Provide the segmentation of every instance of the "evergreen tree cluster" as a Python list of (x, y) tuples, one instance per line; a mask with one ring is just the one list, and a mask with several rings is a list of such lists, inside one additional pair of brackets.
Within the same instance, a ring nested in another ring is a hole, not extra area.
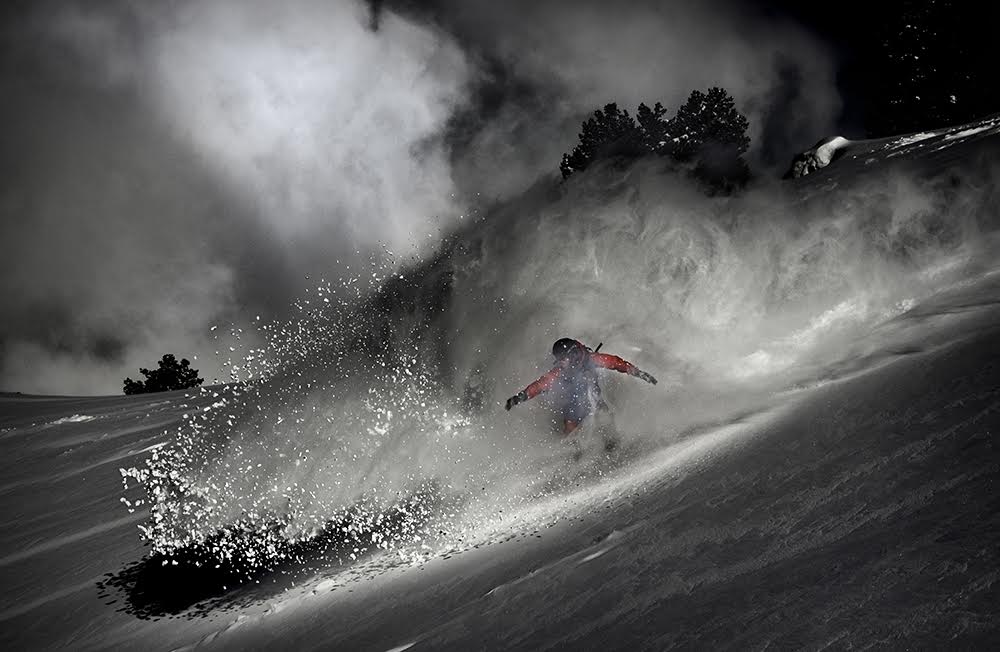
[(173, 354), (165, 354), (159, 362), (157, 370), (151, 370), (144, 368), (140, 368), (140, 373), (146, 377), (146, 381), (135, 381), (127, 377), (124, 381), (123, 393), (127, 395), (187, 389), (201, 385), (205, 381), (198, 376), (198, 370), (191, 368), (188, 359), (182, 359), (179, 363)]
[(666, 109), (658, 102), (651, 108), (644, 103), (639, 105), (635, 118), (614, 103), (608, 104), (583, 123), (576, 147), (563, 157), (560, 169), (564, 178), (585, 169), (594, 161), (615, 158), (629, 160), (651, 154), (664, 156), (679, 164), (690, 164), (696, 176), (716, 189), (728, 189), (743, 184), (749, 177), (749, 170), (743, 157), (749, 146), (748, 121), (736, 108), (733, 98), (723, 88), (713, 87), (705, 93), (695, 89), (673, 117), (666, 118)]

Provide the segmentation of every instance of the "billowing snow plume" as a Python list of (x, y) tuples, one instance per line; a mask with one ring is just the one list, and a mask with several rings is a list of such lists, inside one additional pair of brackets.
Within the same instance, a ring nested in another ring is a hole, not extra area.
[(661, 378), (655, 389), (618, 375), (604, 381), (629, 456), (674, 440), (688, 428), (766, 406), (776, 392), (825, 378), (853, 351), (853, 340), (923, 297), (992, 262), (988, 188), (978, 176), (921, 179), (886, 173), (810, 200), (768, 185), (739, 198), (707, 198), (682, 178), (662, 175), (651, 161), (628, 171), (594, 170), (558, 188), (543, 183), (517, 201), (466, 226), (431, 263), (400, 273), (375, 265), (337, 283), (316, 288), (300, 301), (301, 318), (262, 329), (265, 347), (240, 350), (242, 333), (233, 332), (233, 378), (247, 381), (220, 391), (213, 408), (192, 416), (173, 446), (159, 452), (146, 468), (125, 471), (144, 483), (153, 506), (146, 537), (164, 554), (206, 545), (207, 555), (241, 558), (252, 566), (291, 553), (293, 542), (338, 530), (360, 553), (390, 547), (407, 556), (431, 539), (474, 537), (540, 495), (573, 486), (582, 468), (569, 464), (569, 448), (551, 433), (544, 398), (505, 413), (500, 403), (548, 368), (551, 341), (569, 335), (627, 358)]
[(440, 30), (386, 13), (375, 33), (363, 3), (298, 0), (287, 3), (214, 1), (151, 4), (73, 3), (38, 7), (1, 34), (25, 65), (14, 73), (0, 68), (0, 86), (8, 92), (10, 168), (18, 173), (0, 192), (1, 236), (18, 251), (2, 263), (4, 327), (0, 335), (0, 381), (6, 390), (119, 393), (123, 376), (169, 352), (189, 358), (201, 352), (200, 368), (209, 381), (220, 373), (205, 360), (211, 349), (210, 324), (246, 320), (245, 312), (281, 314), (305, 275), (319, 275), (391, 249), (399, 256), (422, 255), (439, 243), (442, 231), (462, 214), (442, 133), (464, 96), (472, 70), (454, 40)]

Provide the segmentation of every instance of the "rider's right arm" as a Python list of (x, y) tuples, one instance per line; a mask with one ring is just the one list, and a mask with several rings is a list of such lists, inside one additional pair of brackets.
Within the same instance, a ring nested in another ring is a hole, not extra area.
[(527, 386), (523, 391), (527, 398), (531, 399), (548, 390), (560, 375), (563, 367), (555, 366), (548, 372), (532, 383)]

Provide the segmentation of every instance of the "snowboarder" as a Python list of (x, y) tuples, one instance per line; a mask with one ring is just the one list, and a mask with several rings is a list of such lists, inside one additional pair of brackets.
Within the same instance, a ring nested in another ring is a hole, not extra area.
[(610, 416), (610, 412), (602, 397), (596, 369), (610, 369), (636, 377), (655, 385), (657, 381), (652, 375), (641, 370), (631, 363), (617, 356), (599, 352), (600, 344), (595, 351), (572, 338), (562, 338), (553, 343), (552, 352), (556, 362), (551, 370), (506, 401), (505, 409), (510, 410), (513, 406), (533, 398), (544, 392), (551, 392), (562, 422), (563, 435), (570, 435), (594, 409)]

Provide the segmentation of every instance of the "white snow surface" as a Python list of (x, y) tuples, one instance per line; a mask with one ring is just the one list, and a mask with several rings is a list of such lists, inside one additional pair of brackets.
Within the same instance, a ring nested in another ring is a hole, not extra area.
[(988, 123), (988, 124), (967, 129), (962, 130), (954, 133), (950, 133), (944, 136), (944, 140), (949, 140), (965, 138), (974, 135), (979, 134), (1000, 128), (996, 123)]
[(93, 420), (94, 416), (75, 414), (70, 416), (60, 418), (50, 423), (50, 425), (60, 425), (66, 423), (79, 423)]
[(896, 148), (908, 146), (937, 136), (938, 134), (934, 132), (922, 132), (902, 137), (892, 143), (891, 146)]
[[(862, 153), (877, 165), (851, 165), (852, 151), (779, 196), (768, 193), (711, 201), (638, 167), (623, 182), (594, 173), (556, 198), (543, 191), (471, 227), (447, 265), (376, 279), (386, 300), (320, 312), (324, 289), (303, 300), (303, 319), (271, 327), (268, 347), (231, 361), (238, 384), (150, 396), (87, 398), (0, 395), (2, 635), (4, 649), (576, 649), (895, 647), (985, 647), (997, 638), (999, 511), (991, 498), (1000, 461), (994, 435), (1000, 423), (1000, 283), (994, 178), (982, 160), (998, 161), (993, 132), (969, 124), (935, 134), (963, 133), (942, 158), (935, 137), (911, 142), (905, 156), (891, 157), (881, 143)], [(622, 444), (608, 456), (588, 423), (581, 435), (583, 456), (549, 432), (544, 402), (504, 412), (498, 404), (545, 369), (547, 343), (566, 332), (599, 342), (661, 378), (656, 388), (623, 377), (605, 379)], [(570, 258), (547, 256), (561, 246), (575, 252)]]

